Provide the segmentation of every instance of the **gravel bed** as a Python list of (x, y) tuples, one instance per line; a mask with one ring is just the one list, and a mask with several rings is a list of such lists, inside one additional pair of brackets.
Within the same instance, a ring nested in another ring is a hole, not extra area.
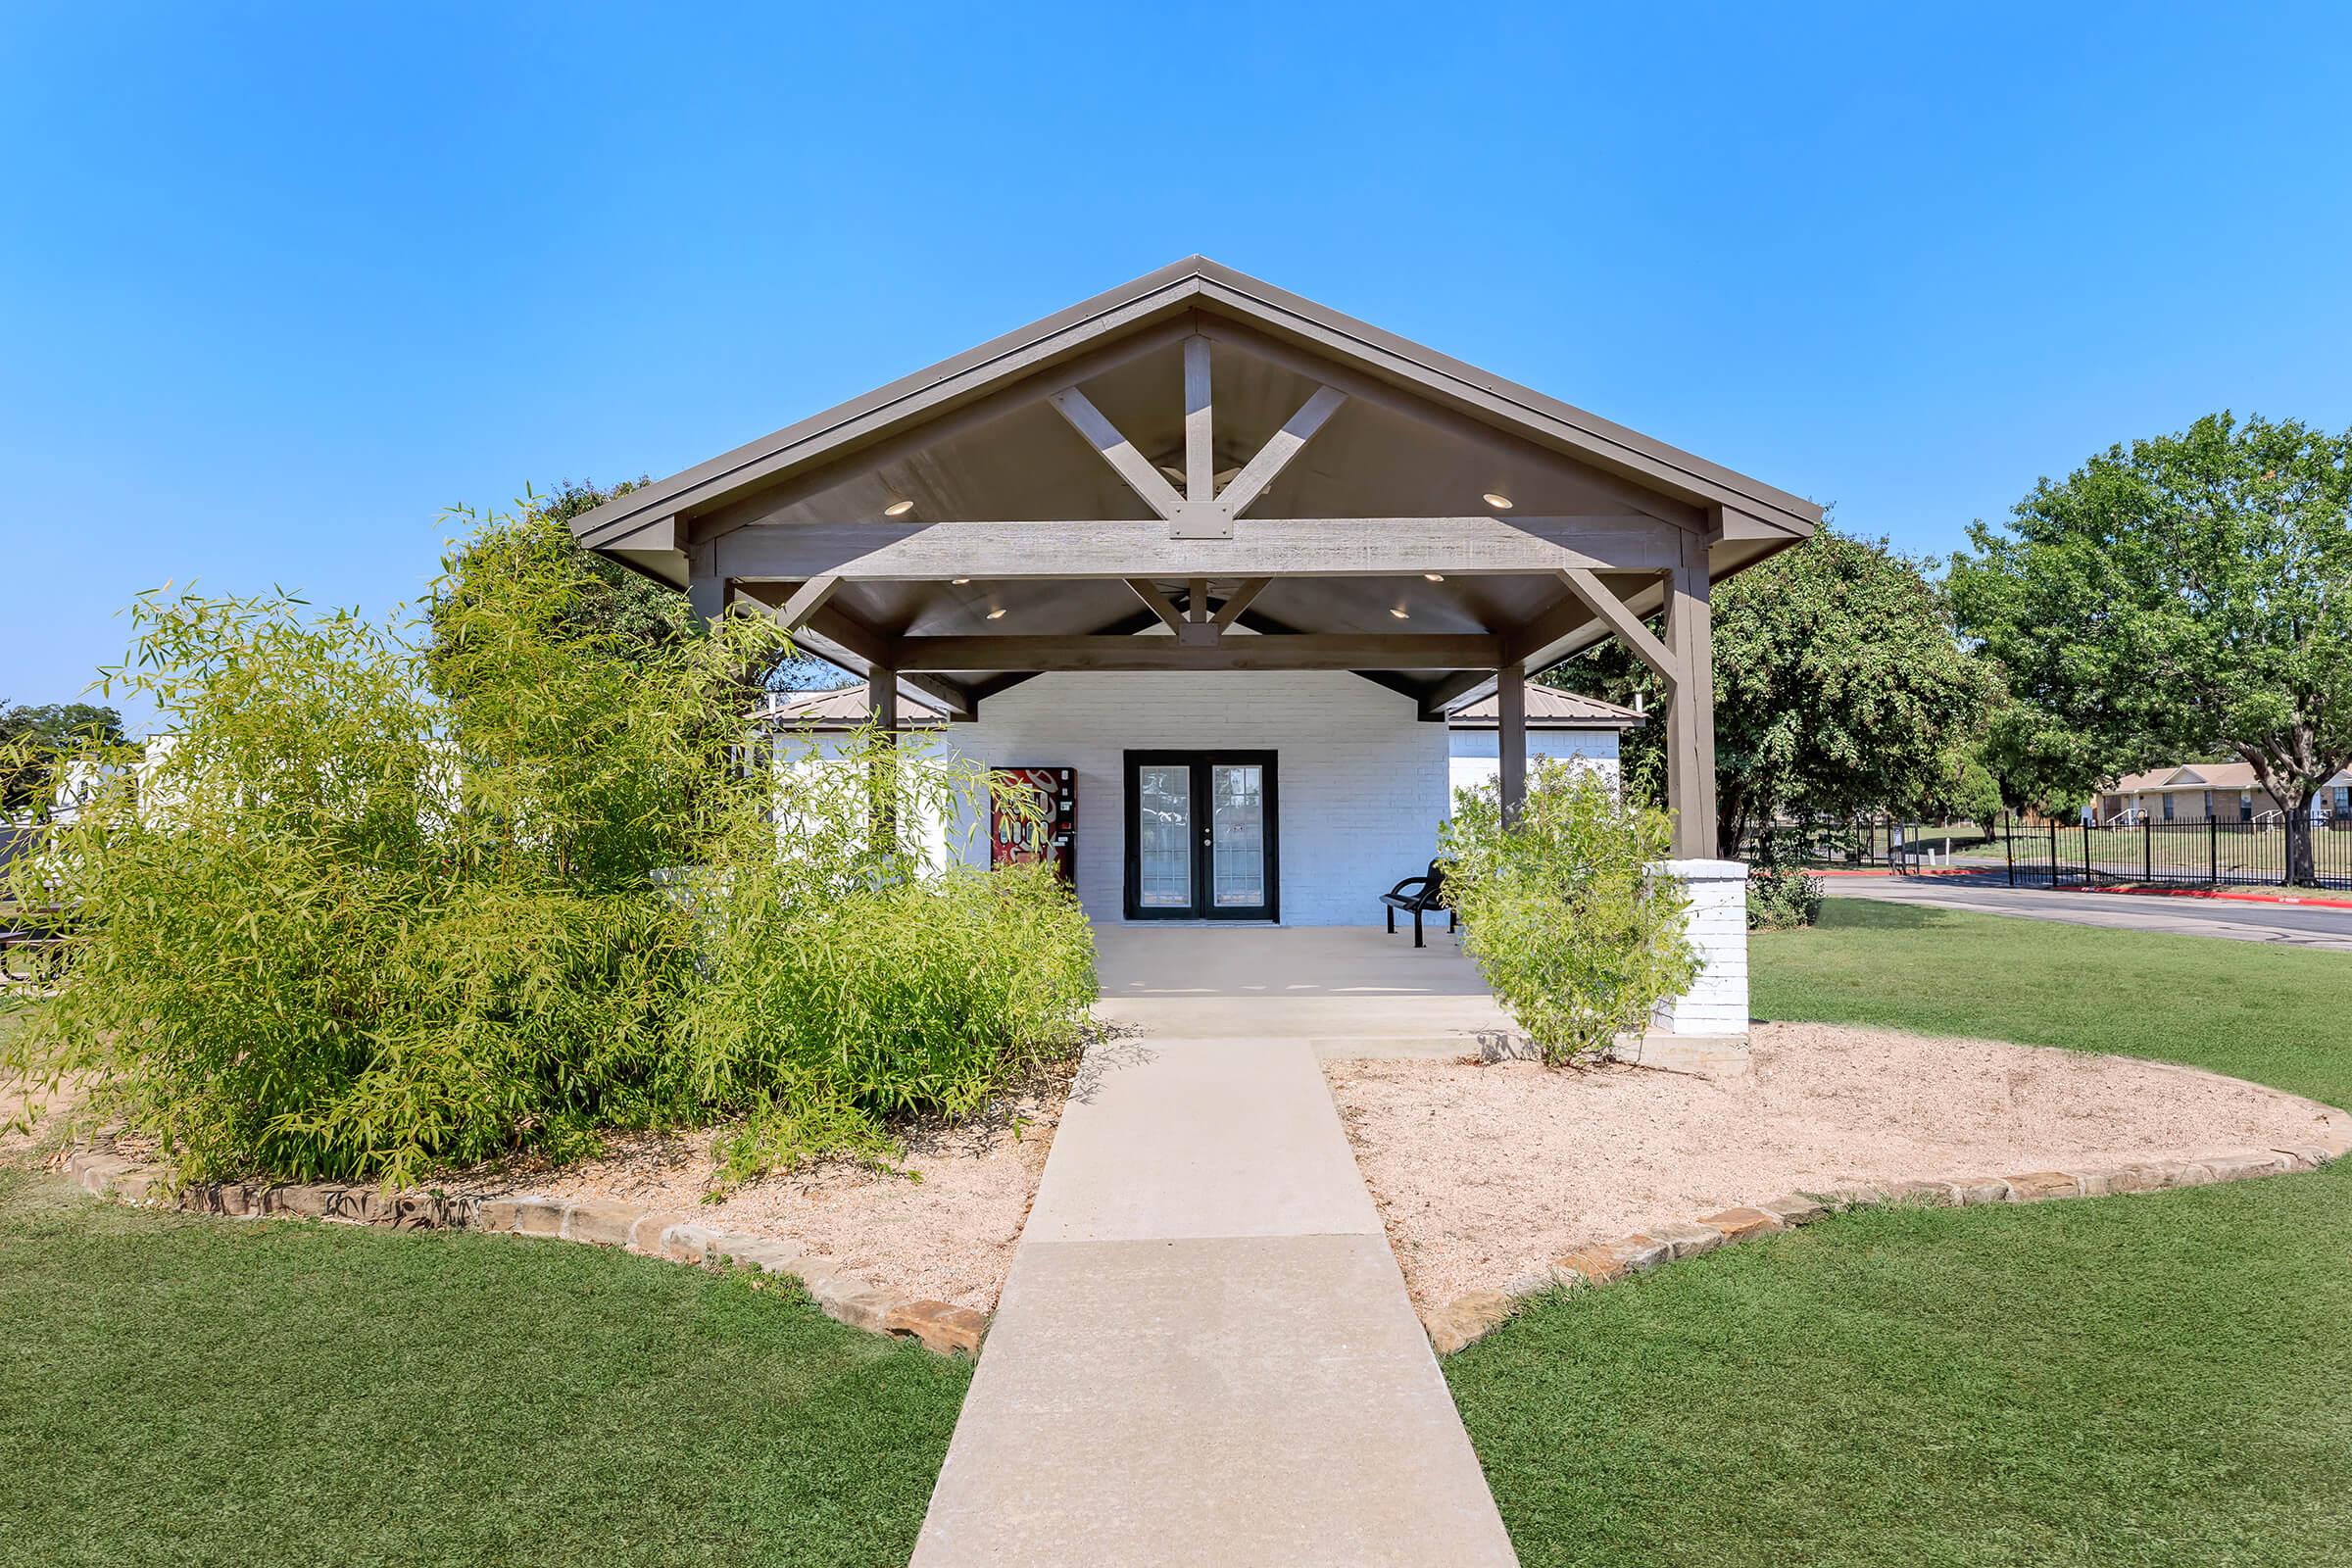
[(1887, 1180), (1992, 1175), (2136, 1157), (2181, 1157), (2233, 1148), (2311, 1142), (2315, 1128), (2344, 1126), (2347, 1113), (2238, 1079), (2130, 1058), (1817, 1024), (1758, 1024), (1753, 1034), (1753, 1074), (1724, 1082), (1633, 1066), (1563, 1072), (1525, 1062), (1343, 1061), (1326, 1066), (1337, 1104), (1416, 1301), (1440, 1304), (1472, 1290), (1498, 1289), (1577, 1248), (1678, 1219), (1804, 1190)]

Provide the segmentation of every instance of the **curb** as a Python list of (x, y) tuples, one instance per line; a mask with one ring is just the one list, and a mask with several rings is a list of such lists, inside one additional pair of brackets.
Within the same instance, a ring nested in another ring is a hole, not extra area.
[(126, 1157), (79, 1150), (64, 1159), (65, 1173), (89, 1195), (104, 1200), (237, 1218), (302, 1218), (410, 1230), (442, 1229), (523, 1236), (608, 1247), (690, 1265), (735, 1264), (796, 1279), (825, 1315), (849, 1326), (891, 1338), (915, 1340), (937, 1354), (978, 1357), (990, 1322), (987, 1314), (935, 1299), (904, 1298), (779, 1240), (723, 1232), (680, 1212), (529, 1196), (507, 1199), (453, 1197), (430, 1191), (386, 1192), (380, 1188), (308, 1184), (209, 1184), (171, 1192), (154, 1169)]
[(2274, 895), (2255, 892), (2127, 884), (2093, 888), (2082, 891), (2131, 896), (2187, 898), (2276, 906), (2352, 909), (2352, 898), (2311, 897), (2296, 895)]
[(2144, 1161), (2103, 1168), (2031, 1171), (2007, 1176), (1903, 1180), (1797, 1194), (1660, 1225), (1616, 1241), (1593, 1244), (1553, 1259), (1545, 1270), (1523, 1277), (1498, 1290), (1474, 1291), (1419, 1314), (1434, 1349), (1441, 1356), (1451, 1354), (1498, 1328), (1534, 1298), (1556, 1289), (1580, 1289), (1609, 1284), (1671, 1262), (1813, 1222), (1835, 1212), (1875, 1205), (1962, 1206), (2148, 1193), (2319, 1169), (2345, 1155), (2348, 1148), (2311, 1145), (2273, 1150), (2237, 1149), (2181, 1160)]
[(1807, 875), (1823, 878), (1840, 878), (1863, 877), (1889, 878), (1899, 876), (1919, 878), (1980, 875), (1982, 868), (1971, 866), (1939, 866), (1919, 868), (1899, 873), (1888, 867), (1801, 867)]

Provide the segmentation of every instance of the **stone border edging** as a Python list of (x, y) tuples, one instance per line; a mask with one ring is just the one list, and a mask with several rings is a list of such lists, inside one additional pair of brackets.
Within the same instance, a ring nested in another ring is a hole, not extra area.
[(2310, 1145), (2272, 1150), (2238, 1149), (2187, 1159), (2140, 1161), (2113, 1167), (2033, 1171), (2001, 1177), (1901, 1180), (1802, 1193), (1655, 1226), (1618, 1241), (1592, 1244), (1552, 1260), (1544, 1272), (1523, 1277), (1502, 1289), (1473, 1291), (1419, 1314), (1437, 1354), (1449, 1355), (1499, 1327), (1535, 1297), (1552, 1290), (1599, 1286), (1735, 1243), (1792, 1229), (1835, 1212), (1874, 1205), (1964, 1206), (2153, 1192), (2320, 1169), (2352, 1151), (2352, 1137), (2339, 1146)]
[(687, 1213), (533, 1196), (485, 1199), (415, 1191), (391, 1193), (372, 1187), (309, 1184), (210, 1184), (171, 1194), (153, 1169), (125, 1156), (76, 1150), (63, 1162), (67, 1175), (92, 1197), (144, 1205), (167, 1204), (192, 1212), (246, 1218), (304, 1218), (403, 1229), (464, 1229), (492, 1234), (512, 1234), (604, 1246), (697, 1266), (732, 1262), (796, 1279), (825, 1315), (852, 1327), (892, 1338), (914, 1339), (938, 1354), (978, 1356), (990, 1319), (976, 1310), (929, 1298), (902, 1298), (779, 1240), (723, 1232)]

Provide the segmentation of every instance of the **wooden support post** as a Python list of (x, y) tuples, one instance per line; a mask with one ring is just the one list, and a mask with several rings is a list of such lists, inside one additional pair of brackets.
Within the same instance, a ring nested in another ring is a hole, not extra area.
[(1517, 820), (1525, 801), (1527, 758), (1525, 710), (1525, 666), (1511, 662), (1496, 669), (1497, 695), (1498, 786), (1502, 814), (1506, 825)]
[(896, 671), (875, 667), (869, 675), (869, 717), (878, 731), (882, 754), (874, 763), (872, 783), (874, 843), (896, 856), (899, 825), (897, 804), (898, 691)]
[(1663, 640), (1675, 672), (1667, 695), (1666, 739), (1668, 805), (1675, 816), (1673, 844), (1675, 858), (1714, 858), (1717, 855), (1716, 794), (1709, 576), (1705, 542), (1690, 538), (1683, 545), (1682, 562), (1667, 574)]
[(694, 616), (699, 620), (715, 621), (725, 612), (731, 596), (728, 581), (718, 573), (715, 546), (707, 542), (693, 548), (689, 554), (689, 604)]
[(1213, 420), (1211, 396), (1210, 342), (1197, 334), (1185, 340), (1184, 357), (1186, 499), (1193, 504), (1208, 504), (1215, 500), (1214, 475)]

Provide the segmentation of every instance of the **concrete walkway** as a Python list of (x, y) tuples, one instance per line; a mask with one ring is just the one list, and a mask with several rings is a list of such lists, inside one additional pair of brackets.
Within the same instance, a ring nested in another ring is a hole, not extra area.
[(1409, 930), (1389, 936), (1379, 927), (1099, 926), (1096, 933), (1102, 993), (1097, 1016), (1173, 1038), (1304, 1041), (1325, 1056), (1460, 1055), (1477, 1053), (1488, 1039), (1516, 1031), (1440, 916), (1425, 931), (1425, 947), (1413, 949)]
[(1150, 1036), (1095, 1047), (1060, 1126), (913, 1557), (916, 1568), (975, 1565), (1339, 1565), (1514, 1564), (1515, 1557), (1355, 1166), (1311, 1047), (1303, 1039), (1186, 1039)]

